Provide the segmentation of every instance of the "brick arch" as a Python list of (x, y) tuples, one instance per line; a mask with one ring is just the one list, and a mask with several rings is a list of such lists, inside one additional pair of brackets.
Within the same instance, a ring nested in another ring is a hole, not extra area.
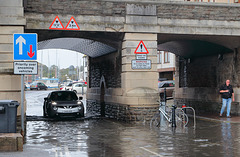
[(45, 49), (51, 49), (55, 48), (60, 49), (65, 49), (74, 51), (82, 53), (93, 58), (108, 54), (113, 52), (117, 51), (116, 49), (103, 43), (92, 40), (80, 38), (55, 38), (57, 39), (46, 40), (38, 43), (38, 50)]

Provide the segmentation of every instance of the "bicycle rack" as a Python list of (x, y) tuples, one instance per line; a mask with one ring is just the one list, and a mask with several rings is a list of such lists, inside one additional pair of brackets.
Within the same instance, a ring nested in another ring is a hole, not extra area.
[(194, 128), (196, 128), (196, 117), (194, 108), (190, 107), (183, 107), (180, 109), (184, 112), (183, 108), (184, 109), (191, 109), (193, 112), (194, 124)]
[[(159, 101), (156, 102), (158, 102), (162, 104), (163, 104), (164, 108), (162, 109), (166, 110), (166, 104), (167, 100), (170, 100), (174, 98), (167, 98), (166, 95), (166, 88), (164, 88), (164, 93), (162, 94), (161, 92), (159, 96), (161, 97), (160, 98)], [(184, 107), (180, 108), (178, 107), (174, 109), (174, 111), (171, 112), (174, 112), (174, 116), (175, 114), (175, 110), (177, 109), (179, 109), (185, 114), (186, 114), (186, 110), (184, 109), (191, 109), (193, 111), (194, 125), (194, 130), (196, 127), (196, 116), (194, 108), (190, 107), (186, 107), (184, 103)], [(172, 124), (172, 127), (176, 127), (176, 124)], [(173, 105), (172, 107), (174, 107)]]

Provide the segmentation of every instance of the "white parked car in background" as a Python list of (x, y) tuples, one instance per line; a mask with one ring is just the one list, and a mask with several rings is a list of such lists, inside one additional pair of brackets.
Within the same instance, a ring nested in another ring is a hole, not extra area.
[(60, 88), (60, 90), (67, 90), (71, 91), (72, 89), (73, 82), (72, 84), (72, 82), (66, 85), (62, 85)]
[(73, 91), (78, 94), (86, 94), (87, 90), (87, 84), (83, 83), (85, 82), (81, 82), (79, 83), (74, 83), (72, 86), (72, 91)]

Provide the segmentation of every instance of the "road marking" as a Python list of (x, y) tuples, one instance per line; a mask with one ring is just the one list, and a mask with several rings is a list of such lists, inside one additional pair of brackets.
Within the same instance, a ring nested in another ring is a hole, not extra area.
[(143, 147), (139, 147), (142, 149), (155, 155), (161, 157), (165, 157), (155, 152), (149, 150)]

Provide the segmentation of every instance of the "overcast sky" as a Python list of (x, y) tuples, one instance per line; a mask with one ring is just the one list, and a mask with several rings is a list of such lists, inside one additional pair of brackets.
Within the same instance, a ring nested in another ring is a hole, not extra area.
[(38, 50), (37, 59), (37, 61), (44, 64), (48, 66), (55, 65), (59, 66), (62, 70), (62, 68), (67, 68), (71, 65), (75, 66), (74, 67), (82, 65), (82, 60), (83, 54), (79, 53), (75, 51), (66, 50), (60, 49), (47, 49), (45, 50)]

